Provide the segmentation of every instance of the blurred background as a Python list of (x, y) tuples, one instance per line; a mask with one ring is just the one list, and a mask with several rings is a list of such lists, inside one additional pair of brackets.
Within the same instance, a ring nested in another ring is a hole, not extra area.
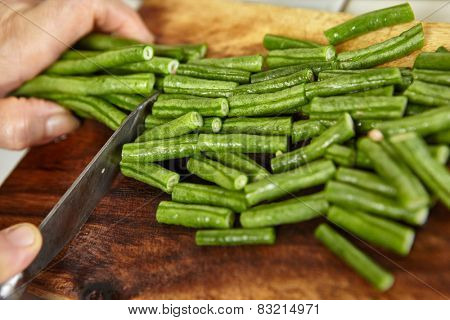
[[(261, 3), (292, 7), (299, 7), (338, 12), (346, 12), (354, 14), (360, 14), (369, 11), (391, 6), (405, 2), (406, 1), (376, 0), (240, 0), (244, 2)], [(431, 22), (445, 22), (450, 23), (450, 1), (434, 0), (411, 0), (410, 3), (415, 13), (417, 20), (421, 20)], [(6, 178), (26, 153), (28, 150), (20, 151), (11, 151), (0, 149), (0, 186)], [(136, 10), (140, 7), (142, 0), (123, 0)]]

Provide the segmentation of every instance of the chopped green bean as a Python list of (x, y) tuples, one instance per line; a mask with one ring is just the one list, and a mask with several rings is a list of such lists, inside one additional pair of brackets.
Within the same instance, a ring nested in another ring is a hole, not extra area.
[(259, 229), (240, 229), (218, 230), (203, 230), (197, 231), (195, 240), (197, 245), (202, 246), (219, 246), (242, 245), (253, 245), (264, 244), (271, 245), (275, 243), (276, 237), (275, 230), (272, 228), (261, 228)]
[(247, 210), (247, 205), (244, 193), (238, 191), (228, 190), (217, 186), (186, 183), (180, 183), (175, 185), (172, 192), (172, 200), (178, 202), (205, 205), (213, 205), (231, 209), (235, 212), (241, 212)]
[(160, 223), (178, 225), (194, 228), (207, 228), (228, 229), (232, 227), (234, 222), (234, 213), (229, 209), (225, 208), (202, 205), (185, 204), (168, 201), (161, 201), (158, 206), (156, 213), (156, 220)]
[(157, 164), (149, 163), (121, 163), (121, 171), (123, 175), (137, 180), (145, 183), (151, 186), (158, 188), (167, 193), (171, 193), (174, 187), (178, 184), (180, 177), (178, 173), (168, 170), (161, 166)]
[(404, 93), (405, 96), (407, 96), (410, 102), (424, 105), (433, 106), (446, 105), (450, 104), (450, 87), (445, 85), (432, 84), (416, 80), (408, 88)]
[(226, 166), (219, 162), (206, 158), (202, 156), (197, 156), (194, 158), (190, 158), (187, 164), (188, 171), (194, 174), (207, 181), (213, 182), (222, 187), (229, 190), (239, 190), (244, 188), (248, 181), (248, 177), (244, 173), (232, 168)]
[(324, 33), (330, 44), (335, 45), (356, 37), (382, 28), (412, 21), (414, 20), (414, 13), (409, 3), (405, 3), (398, 5), (373, 11), (357, 16), (327, 30)]
[(250, 72), (238, 69), (233, 69), (213, 66), (205, 65), (185, 64), (181, 64), (178, 68), (176, 73), (179, 75), (212, 80), (216, 80), (231, 81), (243, 84), (244, 83), (248, 83), (250, 80)]
[(286, 153), (272, 159), (271, 164), (272, 170), (275, 172), (279, 172), (289, 170), (319, 158), (324, 155), (327, 148), (334, 143), (341, 143), (351, 138), (355, 135), (353, 123), (352, 119), (348, 114), (344, 114), (337, 123), (326, 130), (318, 137), (305, 147)]
[(204, 98), (199, 97), (192, 99), (169, 99), (157, 100), (152, 107), (152, 114), (157, 117), (164, 118), (175, 118), (190, 112), (197, 112), (203, 116), (215, 116), (224, 117), (228, 115), (229, 109), (228, 101), (224, 98)]
[(115, 74), (122, 74), (145, 73), (152, 73), (164, 75), (173, 74), (178, 73), (177, 70), (179, 66), (179, 62), (174, 59), (163, 57), (153, 57), (151, 60), (121, 65), (115, 68), (108, 70)]
[(268, 50), (284, 49), (297, 48), (311, 48), (320, 47), (321, 45), (311, 41), (296, 39), (284, 36), (271, 34), (267, 34), (264, 36), (263, 43), (264, 47)]
[(120, 108), (128, 111), (132, 111), (136, 109), (145, 99), (141, 96), (140, 95), (118, 94), (108, 94), (110, 95), (106, 95), (102, 96), (102, 98)]
[(301, 190), (311, 187), (321, 185), (325, 183), (332, 178), (335, 172), (335, 166), (331, 161), (322, 159), (309, 163), (308, 164), (287, 172), (271, 175), (258, 181), (248, 184), (245, 188), (246, 198), (249, 205), (252, 206), (263, 201), (267, 201), (274, 200)]
[(273, 50), (269, 51), (268, 56), (271, 57), (275, 57), (290, 58), (298, 60), (303, 62), (318, 61), (329, 61), (334, 59), (336, 55), (336, 52), (333, 46), (320, 46), (322, 47), (310, 48), (298, 48), (278, 50)]
[(414, 80), (419, 81), (430, 83), (443, 85), (450, 86), (450, 71), (431, 70), (419, 69), (415, 69), (412, 71), (412, 75), (414, 79)]
[(393, 285), (394, 281), (392, 274), (385, 270), (374, 262), (374, 261), (341, 235), (326, 224), (321, 224), (315, 231), (315, 236), (329, 249), (336, 255), (344, 261), (347, 265), (353, 269), (376, 288), (381, 291), (386, 291)]
[(201, 59), (189, 61), (190, 64), (194, 64), (214, 66), (218, 67), (234, 69), (238, 69), (251, 72), (256, 72), (261, 71), (263, 63), (263, 57), (260, 55), (254, 55), (250, 56), (245, 56), (222, 58), (211, 58)]
[(238, 85), (236, 82), (213, 80), (208, 80), (176, 75), (169, 75), (164, 78), (163, 86), (166, 93), (175, 93), (188, 94), (206, 97), (226, 97), (231, 95), (233, 91)]
[(274, 153), (278, 151), (286, 152), (287, 148), (287, 136), (267, 136), (261, 135), (239, 134), (200, 134), (198, 142), (198, 150), (208, 152), (231, 152), (254, 153)]
[(417, 57), (414, 64), (414, 68), (419, 69), (428, 69), (437, 70), (450, 71), (450, 52), (421, 52)]
[(349, 147), (344, 146), (336, 144), (332, 145), (326, 149), (324, 157), (327, 159), (332, 160), (333, 162), (342, 166), (351, 167), (355, 165), (356, 158), (356, 154), (355, 150)]
[(245, 228), (252, 228), (267, 227), (285, 224), (297, 223), (310, 220), (325, 214), (328, 209), (328, 203), (323, 194), (314, 194), (284, 201), (261, 205), (249, 209), (241, 213), (240, 219), (241, 225)]
[(248, 118), (240, 117), (238, 118), (231, 118), (224, 120), (221, 132), (224, 133), (248, 133), (266, 135), (290, 135), (292, 126), (292, 117), (279, 117), (257, 118)]

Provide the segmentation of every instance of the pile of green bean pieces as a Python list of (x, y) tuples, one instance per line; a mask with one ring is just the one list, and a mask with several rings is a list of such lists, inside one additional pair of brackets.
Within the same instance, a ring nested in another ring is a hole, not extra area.
[[(328, 45), (268, 33), (262, 41), (269, 54), (221, 58), (204, 58), (207, 48), (205, 44), (181, 45), (146, 45), (106, 35), (91, 34), (79, 42), (77, 51), (68, 51), (42, 75), (30, 81), (16, 91), (15, 95), (40, 97), (54, 100), (83, 117), (94, 118), (115, 130), (133, 109), (156, 89), (161, 92), (145, 122), (145, 130), (135, 141), (123, 146), (121, 168), (124, 175), (146, 183), (171, 195), (171, 201), (161, 201), (156, 212), (157, 222), (199, 229), (195, 236), (196, 245), (267, 245), (276, 243), (275, 227), (320, 218), (327, 219), (314, 230), (316, 238), (379, 290), (388, 290), (394, 282), (393, 275), (349, 240), (358, 239), (402, 256), (409, 255), (414, 241), (415, 229), (425, 224), (430, 209), (438, 201), (450, 208), (450, 175), (446, 166), (449, 154), (450, 134), (450, 53), (442, 46), (435, 52), (423, 52), (418, 55), (413, 68), (375, 67), (405, 56), (424, 46), (424, 27), (419, 23), (392, 38), (355, 51), (338, 52), (334, 45), (384, 27), (414, 21), (414, 16), (409, 3), (363, 14), (325, 31)], [(188, 172), (204, 180), (204, 184), (181, 182), (180, 174), (165, 167), (163, 161), (186, 158)], [(270, 170), (254, 159), (270, 158)]]

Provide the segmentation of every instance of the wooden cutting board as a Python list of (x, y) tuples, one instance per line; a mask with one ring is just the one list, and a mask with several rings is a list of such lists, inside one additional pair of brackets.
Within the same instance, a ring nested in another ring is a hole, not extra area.
[[(276, 245), (232, 248), (198, 247), (194, 245), (194, 232), (185, 228), (157, 224), (155, 220), (155, 208), (160, 201), (170, 198), (155, 189), (119, 175), (111, 191), (102, 201), (80, 233), (54, 262), (31, 283), (30, 292), (44, 298), (198, 299), (440, 299), (450, 297), (450, 218), (448, 210), (440, 206), (434, 208), (426, 226), (417, 231), (417, 240), (409, 257), (400, 258), (383, 251), (376, 252), (357, 243), (397, 277), (394, 287), (386, 293), (378, 293), (314, 239), (313, 230), (320, 221), (316, 221), (280, 227)], [(264, 34), (270, 32), (323, 42), (322, 30), (345, 20), (350, 15), (212, 0), (180, 1), (171, 0), (159, 1), (148, 1), (141, 12), (149, 28), (154, 32), (161, 43), (208, 42), (211, 56), (226, 56), (264, 52), (260, 42)], [(0, 229), (15, 223), (26, 221), (38, 224), (63, 194), (111, 134), (110, 130), (92, 121), (85, 121), (82, 127), (63, 141), (32, 149), (0, 189)], [(449, 46), (450, 28), (449, 24), (425, 23), (426, 41), (425, 50), (433, 50), (440, 45)], [(381, 30), (342, 45), (339, 49), (362, 47), (396, 35), (410, 26), (411, 24)], [(390, 64), (410, 66), (415, 55)]]

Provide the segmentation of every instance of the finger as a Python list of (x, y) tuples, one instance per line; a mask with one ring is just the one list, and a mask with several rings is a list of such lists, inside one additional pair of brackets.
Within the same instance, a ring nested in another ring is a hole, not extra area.
[(9, 5), (6, 9), (12, 12), (2, 23), (0, 30), (0, 57), (0, 70), (2, 70), (2, 76), (0, 80), (0, 97), (20, 85), (23, 81), (31, 79), (56, 60), (63, 51), (70, 47), (78, 40), (96, 27), (105, 32), (113, 32), (122, 36), (134, 38), (141, 41), (150, 42), (153, 38), (135, 11), (118, 1), (110, 0), (46, 0), (33, 7), (20, 11)]
[(154, 41), (154, 37), (153, 36), (146, 27), (140, 16), (132, 8), (120, 1), (114, 0), (94, 1), (96, 6), (94, 9), (96, 27), (104, 32), (116, 34), (123, 37), (137, 40), (146, 43), (150, 43)]
[(37, 255), (42, 245), (42, 237), (38, 229), (34, 225), (27, 223), (21, 223), (13, 226), (7, 229), (0, 231), (0, 283), (5, 281), (24, 270), (33, 260)]
[(0, 120), (2, 124), (0, 127), (0, 147), (10, 149), (19, 150), (31, 146), (47, 143), (57, 138), (74, 130), (79, 126), (79, 122), (70, 112), (51, 102), (38, 99), (28, 99), (11, 97), (6, 99), (0, 100)]

